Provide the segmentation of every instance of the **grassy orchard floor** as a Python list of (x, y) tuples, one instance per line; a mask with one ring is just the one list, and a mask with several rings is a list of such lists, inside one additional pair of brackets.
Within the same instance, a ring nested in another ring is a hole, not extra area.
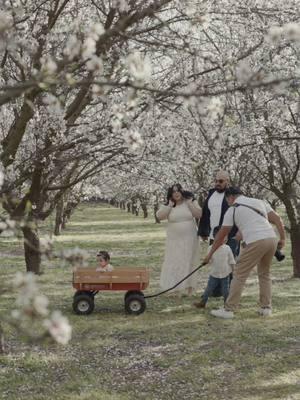
[[(184, 298), (181, 306), (177, 306), (175, 300), (166, 296), (149, 300), (145, 314), (136, 317), (124, 315), (123, 306), (123, 293), (109, 292), (97, 295), (94, 313), (86, 317), (73, 315), (71, 308), (73, 292), (70, 267), (63, 267), (56, 262), (44, 267), (44, 273), (39, 279), (43, 292), (50, 298), (51, 308), (60, 309), (70, 320), (73, 327), (73, 338), (69, 345), (63, 347), (56, 345), (38, 345), (30, 346), (21, 342), (14, 332), (6, 331), (10, 354), (0, 357), (0, 398), (12, 400), (27, 398), (34, 400), (55, 399), (108, 400), (219, 399), (244, 400), (273, 399), (300, 399), (300, 339), (299, 280), (291, 279), (291, 261), (289, 257), (282, 263), (273, 262), (273, 282), (274, 316), (268, 320), (256, 317), (257, 287), (255, 274), (251, 278), (242, 299), (242, 308), (233, 321), (218, 320), (209, 315), (209, 310), (220, 305), (221, 299), (210, 300), (208, 309), (204, 311), (195, 310), (190, 304), (194, 299)], [(157, 292), (160, 268), (162, 263), (165, 237), (164, 225), (155, 225), (152, 219), (145, 220), (114, 208), (86, 205), (78, 209), (64, 234), (57, 239), (56, 248), (69, 248), (78, 246), (88, 250), (93, 265), (97, 249), (106, 249), (111, 252), (114, 266), (148, 266), (151, 271), (151, 285), (148, 292)], [(2, 256), (1, 280), (8, 281), (17, 270), (24, 270), (22, 244), (16, 240), (2, 238), (0, 246)], [(13, 309), (13, 295), (1, 299), (0, 311)], [(204, 288), (207, 277), (207, 268), (199, 273), (199, 286)], [(42, 229), (45, 234), (52, 224), (48, 222)]]

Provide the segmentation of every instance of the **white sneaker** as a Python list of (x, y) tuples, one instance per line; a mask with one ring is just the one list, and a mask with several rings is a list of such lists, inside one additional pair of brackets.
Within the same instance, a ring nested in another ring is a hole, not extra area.
[(270, 308), (261, 308), (257, 311), (259, 315), (266, 317), (268, 317), (272, 315), (272, 309)]
[(232, 311), (228, 311), (223, 308), (222, 308), (218, 310), (213, 310), (211, 311), (211, 315), (213, 315), (213, 316), (225, 319), (230, 319), (234, 318), (234, 313)]

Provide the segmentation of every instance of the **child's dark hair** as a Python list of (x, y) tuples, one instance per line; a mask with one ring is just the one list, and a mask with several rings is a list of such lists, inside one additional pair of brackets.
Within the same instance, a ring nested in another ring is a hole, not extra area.
[(214, 228), (213, 231), (213, 237), (215, 238), (221, 227), (222, 226), (218, 226)]
[(110, 256), (108, 252), (106, 251), (99, 251), (97, 254), (97, 256), (101, 256), (105, 261), (110, 261)]

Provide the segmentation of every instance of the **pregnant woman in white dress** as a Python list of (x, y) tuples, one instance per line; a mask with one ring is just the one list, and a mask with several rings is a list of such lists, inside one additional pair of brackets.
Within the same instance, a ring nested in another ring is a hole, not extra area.
[[(198, 248), (199, 244), (197, 234), (197, 228), (195, 218), (199, 219), (202, 215), (202, 211), (196, 200), (193, 200), (190, 193), (183, 191), (181, 185), (177, 184), (169, 188), (167, 196), (167, 205), (161, 206), (156, 215), (159, 220), (168, 219), (167, 230), (166, 245), (164, 261), (161, 273), (160, 282), (161, 289), (166, 289), (173, 286), (190, 272), (199, 264)], [(174, 291), (182, 291), (187, 289), (189, 296), (196, 287), (196, 274), (193, 274), (192, 276), (180, 284)]]

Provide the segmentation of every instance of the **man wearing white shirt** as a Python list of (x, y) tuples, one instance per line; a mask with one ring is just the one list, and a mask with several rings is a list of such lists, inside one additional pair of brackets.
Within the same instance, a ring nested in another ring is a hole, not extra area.
[[(226, 190), (229, 186), (229, 174), (225, 171), (221, 170), (217, 172), (215, 180), (215, 187), (209, 190), (208, 195), (203, 205), (203, 210), (198, 229), (198, 235), (204, 240), (208, 240), (211, 245), (214, 239), (213, 234), (215, 228), (221, 226), (223, 221), (224, 216), (229, 206), (224, 195)], [(237, 256), (239, 249), (238, 243), (234, 238), (237, 231), (234, 227), (229, 234), (227, 243), (230, 247), (234, 255)]]
[[(259, 282), (260, 304), (259, 314), (266, 316), (271, 315), (271, 285), (270, 268), (272, 259), (277, 247), (280, 249), (284, 247), (285, 241), (285, 233), (283, 224), (280, 218), (271, 207), (261, 200), (243, 196), (239, 188), (230, 187), (226, 190), (225, 195), (230, 207), (225, 214), (222, 226), (216, 237), (211, 249), (204, 261), (206, 264), (210, 260), (215, 251), (222, 245), (224, 238), (236, 224), (241, 234), (246, 245), (237, 262), (230, 288), (229, 296), (226, 301), (224, 309), (214, 310), (210, 313), (216, 317), (227, 318), (233, 318), (233, 313), (238, 306), (244, 285), (252, 269), (257, 265), (257, 269)], [(270, 223), (275, 224), (281, 239), (278, 241), (275, 232)]]

